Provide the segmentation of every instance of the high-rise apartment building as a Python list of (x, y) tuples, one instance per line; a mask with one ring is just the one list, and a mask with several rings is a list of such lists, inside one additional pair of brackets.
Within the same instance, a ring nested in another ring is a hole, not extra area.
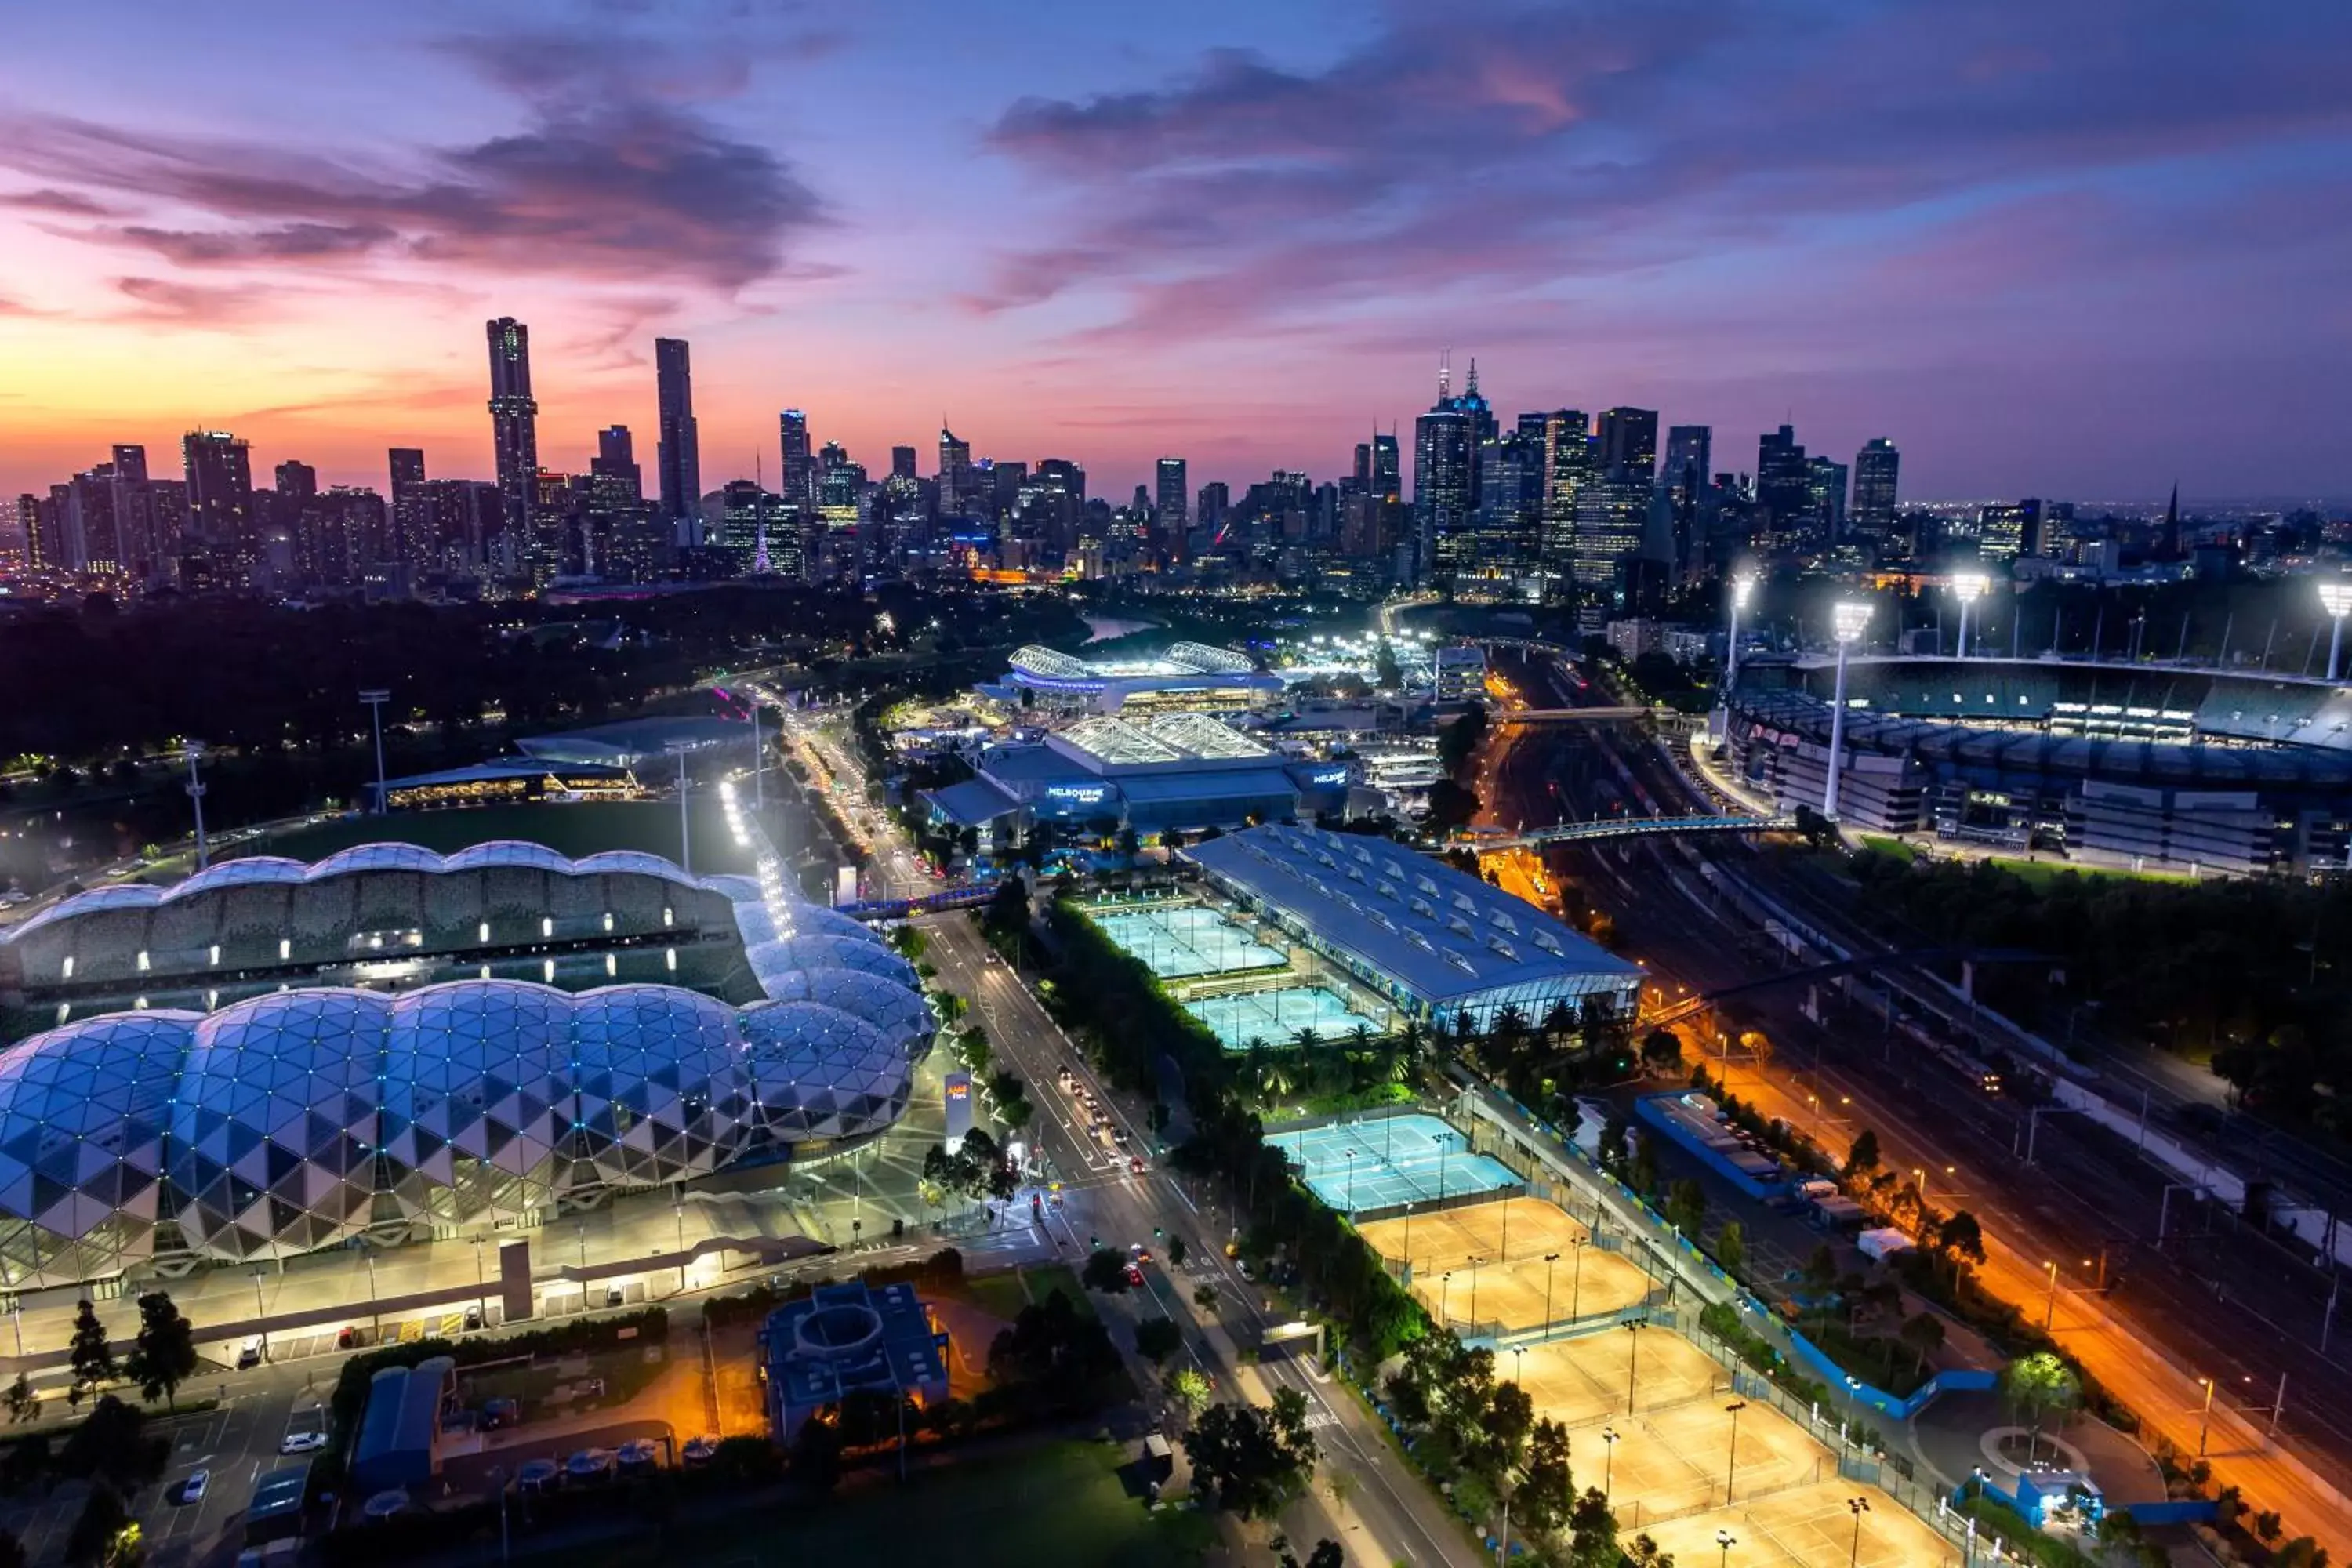
[(183, 450), (191, 530), (210, 553), (215, 577), (221, 582), (239, 581), (260, 559), (260, 526), (253, 489), (248, 443), (226, 432), (192, 431), (184, 436)]
[(1524, 429), (1531, 418), (1540, 418), (1544, 445), (1544, 484), (1538, 552), (1543, 562), (1556, 569), (1570, 567), (1574, 555), (1576, 495), (1591, 475), (1591, 450), (1586, 415), (1580, 410), (1559, 409), (1520, 418)]
[(1581, 587), (1604, 591), (1616, 585), (1624, 558), (1643, 550), (1650, 512), (1654, 481), (1648, 477), (1619, 468), (1589, 480), (1578, 489), (1575, 506), (1574, 542), (1570, 567), (1573, 581)]
[(1480, 445), (1492, 423), (1491, 410), (1477, 392), (1475, 360), (1463, 395), (1450, 392), (1450, 369), (1441, 366), (1438, 398), (1430, 410), (1416, 419), (1416, 454), (1413, 497), (1416, 564), (1418, 572), (1447, 574), (1475, 564)]
[(689, 347), (685, 340), (657, 338), (655, 343), (657, 383), (657, 482), (661, 516), (673, 521), (695, 516), (700, 497), (698, 425), (693, 410)]
[(1664, 465), (1660, 477), (1679, 505), (1688, 505), (1708, 483), (1711, 473), (1711, 426), (1678, 426), (1668, 428)]
[(818, 475), (814, 457), (806, 415), (800, 409), (785, 409), (779, 415), (781, 464), (778, 492), (786, 503), (812, 509), (815, 506)]
[(936, 479), (939, 513), (944, 519), (961, 519), (968, 515), (973, 504), (971, 445), (961, 439), (943, 425), (939, 436), (939, 466)]
[(1827, 540), (1834, 544), (1845, 536), (1845, 506), (1848, 478), (1847, 467), (1818, 454), (1808, 458), (1807, 469), (1809, 479), (1807, 510), (1815, 518)]
[(1896, 517), (1900, 454), (1889, 438), (1878, 437), (1868, 440), (1857, 454), (1853, 467), (1851, 517), (1856, 531), (1882, 538), (1893, 531)]
[(1188, 488), (1187, 463), (1182, 458), (1163, 458), (1157, 461), (1156, 471), (1155, 523), (1161, 532), (1173, 538), (1180, 543), (1189, 524), (1191, 495)]
[(894, 445), (891, 448), (890, 478), (911, 480), (918, 478), (918, 449), (912, 446)]
[(37, 495), (27, 492), (16, 497), (5, 526), (0, 526), (0, 566), (37, 568), (41, 563), (38, 555), (40, 538), (40, 502)]
[(538, 523), (538, 462), (536, 440), (536, 404), (531, 386), (528, 327), (511, 318), (498, 318), (486, 322), (490, 379), (489, 411), (492, 416), (496, 481), (506, 509), (506, 532), (520, 548), (533, 572), (552, 571), (555, 561), (554, 540), (541, 540)]
[(1979, 520), (1979, 552), (1988, 562), (2007, 562), (2021, 556), (2036, 556), (2042, 551), (2043, 505), (2040, 500), (2029, 498), (2019, 502), (1990, 505), (1980, 509)]
[(1599, 465), (1602, 471), (1620, 468), (1630, 475), (1645, 479), (1655, 476), (1657, 452), (1658, 414), (1654, 410), (1621, 406), (1603, 411), (1599, 419), (1597, 437)]
[(417, 448), (389, 448), (389, 496), (394, 559), (421, 569), (430, 557), (435, 530), (430, 493), (426, 490), (426, 472), (424, 450)]

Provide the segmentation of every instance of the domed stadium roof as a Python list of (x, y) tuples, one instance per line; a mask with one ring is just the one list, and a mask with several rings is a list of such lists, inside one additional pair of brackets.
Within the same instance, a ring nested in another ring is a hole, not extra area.
[(67, 1024), (0, 1056), (0, 1267), (11, 1285), (48, 1277), (88, 1278), (119, 1271), (125, 1256), (145, 1255), (156, 1219), (163, 1180), (164, 1135), (173, 1096), (197, 1015), (156, 1011), (100, 1016)]
[(240, 1260), (289, 1256), (341, 1242), (362, 1233), (372, 1220), (379, 1130), (378, 1067), (394, 1003), (386, 996), (357, 990), (302, 990), (256, 997), (200, 1019), (182, 1071), (170, 1123), (169, 1173), (187, 1201), (178, 1218), (190, 1242), (213, 1256)]
[(382, 842), (352, 846), (312, 865), (307, 876), (311, 879), (362, 871), (411, 871), (436, 873), (445, 868), (444, 857), (411, 843)]
[[(571, 869), (577, 874), (626, 873), (658, 877), (688, 885), (695, 885), (698, 879), (688, 876), (678, 865), (661, 857), (641, 851), (615, 850), (594, 853), (572, 862)], [(719, 886), (742, 879), (717, 877), (700, 879), (700, 883), (733, 896), (731, 889)]]
[(784, 938), (770, 946), (776, 950), (776, 955), (791, 967), (805, 969), (837, 968), (855, 970), (887, 978), (912, 989), (919, 986), (919, 978), (910, 963), (883, 945), (823, 933), (813, 933)]
[(310, 868), (301, 861), (281, 857), (252, 856), (223, 861), (195, 874), (170, 889), (170, 897), (178, 898), (217, 888), (268, 884), (297, 884), (305, 880)]
[(546, 846), (521, 840), (493, 840), (467, 847), (442, 858), (440, 868), (448, 872), (483, 867), (518, 868), (545, 870), (570, 875), (575, 870), (574, 862)]
[(750, 1102), (742, 1041), (730, 1009), (711, 998), (673, 987), (642, 984), (608, 987), (583, 994), (573, 1000), (571, 1037), (571, 1124), (562, 1151), (574, 1163), (573, 1185), (583, 1162), (606, 1182), (628, 1185), (654, 1185), (709, 1173), (738, 1152)]
[(812, 1002), (774, 1002), (746, 1008), (740, 1020), (747, 1042), (760, 1128), (780, 1142), (855, 1136), (887, 1125), (902, 1114), (911, 1089), (911, 1060), (874, 1025), (838, 1008)]
[(913, 1050), (926, 1043), (938, 1028), (938, 1020), (923, 996), (887, 978), (847, 968), (782, 970), (768, 988), (771, 999), (781, 1002), (812, 1002), (840, 1009), (874, 1025), (903, 1048)]
[(559, 989), (519, 981), (478, 980), (432, 986), (400, 997), (394, 1006), (383, 1063), (383, 1143), (394, 1166), (394, 1189), (405, 1215), (460, 1223), (485, 1217), (522, 1218), (552, 1200), (561, 1101), (568, 1086), (572, 998)]
[(789, 932), (780, 931), (778, 935), (825, 934), (887, 948), (887, 941), (873, 929), (834, 910), (810, 905), (790, 910), (788, 920), (792, 929)]

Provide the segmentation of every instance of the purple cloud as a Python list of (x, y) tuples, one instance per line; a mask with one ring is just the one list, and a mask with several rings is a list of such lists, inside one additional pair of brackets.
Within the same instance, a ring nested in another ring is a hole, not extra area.
[(227, 328), (268, 316), (282, 304), (281, 291), (257, 285), (214, 286), (191, 284), (151, 277), (132, 276), (113, 279), (115, 289), (132, 303), (132, 308), (118, 312), (113, 320), (194, 328)]
[(45, 187), (26, 192), (0, 195), (0, 207), (81, 217), (103, 217), (116, 216), (116, 209), (80, 193)]

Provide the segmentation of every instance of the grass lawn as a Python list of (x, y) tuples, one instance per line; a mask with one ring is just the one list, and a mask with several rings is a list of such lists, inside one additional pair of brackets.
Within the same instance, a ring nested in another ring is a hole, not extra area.
[[(605, 850), (640, 850), (675, 860), (679, 855), (678, 816), (674, 802), (584, 802), (522, 804), (343, 818), (299, 829), (249, 845), (250, 851), (314, 861), (357, 844), (383, 841), (409, 842), (445, 854), (494, 839), (520, 839), (542, 844), (573, 859)], [(749, 853), (734, 844), (716, 799), (698, 800), (693, 810), (695, 869), (699, 873), (751, 871)]]
[(1025, 1267), (1019, 1272), (1029, 1300), (1043, 1303), (1057, 1288), (1068, 1298), (1081, 1317), (1091, 1318), (1096, 1315), (1092, 1300), (1072, 1268), (1059, 1264)]
[[(1980, 858), (2024, 881), (2036, 891), (2045, 890), (2061, 877), (2070, 875), (2091, 879), (2115, 879), (2185, 883), (2193, 880), (2185, 871), (2135, 871), (2112, 868), (2082, 866), (2053, 858), (2030, 860), (2015, 857), (1989, 856), (1968, 858), (1970, 862)], [(1885, 856), (1909, 865), (1922, 858), (1922, 850), (1908, 843), (1884, 835), (1858, 835), (1864, 852)]]
[[(1126, 1489), (1115, 1471), (1130, 1458), (1124, 1447), (1066, 1442), (949, 1466), (919, 1476), (906, 1487), (863, 1477), (849, 1492), (808, 1507), (764, 1512), (753, 1530), (741, 1520), (686, 1521), (663, 1542), (662, 1558), (703, 1568), (783, 1568), (815, 1563), (914, 1563), (943, 1557), (961, 1568), (1032, 1568), (1037, 1564), (1118, 1564), (1119, 1568), (1178, 1568), (1199, 1562), (1214, 1539), (1212, 1518), (1181, 1507), (1153, 1513)], [(566, 1547), (559, 1557), (567, 1568), (637, 1568), (650, 1559), (645, 1540), (634, 1542)]]
[(1016, 1271), (1009, 1270), (965, 1278), (957, 1294), (982, 1311), (1007, 1323), (1013, 1322), (1030, 1300)]

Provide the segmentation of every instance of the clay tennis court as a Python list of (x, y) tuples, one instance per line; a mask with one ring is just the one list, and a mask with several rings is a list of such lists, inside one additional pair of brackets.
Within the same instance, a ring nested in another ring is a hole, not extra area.
[[(1845, 1568), (1850, 1562), (1861, 1568), (1938, 1568), (1961, 1562), (1961, 1550), (1875, 1487), (1832, 1479), (1827, 1481), (1759, 1497), (1755, 1500), (1638, 1528), (1682, 1563), (1727, 1563), (1740, 1568)], [(1862, 1515), (1858, 1552), (1855, 1543), (1855, 1519), (1847, 1500), (1866, 1497), (1872, 1509)], [(1727, 1552), (1717, 1541), (1717, 1531), (1728, 1531), (1734, 1541)], [(1637, 1529), (1621, 1511), (1628, 1540)]]
[(1729, 1402), (1728, 1375), (1694, 1344), (1662, 1326), (1635, 1332), (1618, 1327), (1497, 1353), (1496, 1369), (1498, 1378), (1519, 1380), (1538, 1415), (1572, 1427), (1627, 1417), (1630, 1356), (1631, 1391), (1636, 1412), (1652, 1412), (1721, 1394), (1720, 1404)]
[(1589, 1227), (1547, 1200), (1512, 1197), (1438, 1213), (1379, 1220), (1360, 1226), (1364, 1239), (1385, 1258), (1402, 1263), (1410, 1246), (1414, 1292), (1431, 1310), (1453, 1325), (1498, 1325), (1506, 1331), (1614, 1312), (1644, 1300), (1651, 1283), (1639, 1264), (1588, 1243)]

